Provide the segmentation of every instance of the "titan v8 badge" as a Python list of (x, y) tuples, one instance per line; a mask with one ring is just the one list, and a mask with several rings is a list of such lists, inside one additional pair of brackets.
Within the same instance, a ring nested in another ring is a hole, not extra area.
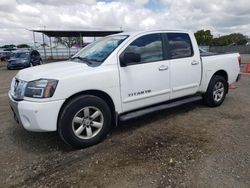
[(131, 93), (128, 94), (129, 97), (141, 95), (150, 93), (151, 92), (150, 88), (149, 90), (145, 90)]

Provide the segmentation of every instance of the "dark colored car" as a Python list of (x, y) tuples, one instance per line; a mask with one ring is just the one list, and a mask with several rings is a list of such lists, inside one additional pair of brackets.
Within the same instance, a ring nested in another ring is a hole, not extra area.
[(6, 61), (11, 58), (14, 54), (14, 52), (10, 51), (3, 51), (1, 52), (0, 53), (0, 60), (2, 61)]
[(20, 51), (15, 53), (13, 57), (8, 60), (7, 69), (19, 69), (26, 68), (32, 66), (34, 66), (42, 64), (42, 60), (39, 52), (35, 50), (30, 50), (32, 51)]

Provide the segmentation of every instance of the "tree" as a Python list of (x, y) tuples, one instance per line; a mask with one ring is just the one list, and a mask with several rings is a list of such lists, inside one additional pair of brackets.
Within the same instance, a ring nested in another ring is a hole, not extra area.
[(56, 39), (55, 37), (55, 42), (58, 43), (62, 44), (63, 45), (68, 48), (70, 48), (75, 45), (78, 44), (80, 44), (81, 39), (78, 37), (57, 37)]
[(70, 48), (73, 46), (78, 44), (78, 46), (81, 42), (81, 38), (79, 37), (59, 37), (57, 38), (56, 38), (54, 42), (58, 44), (59, 43), (63, 45), (68, 48), (68, 54), (70, 58), (71, 55)]
[(245, 45), (247, 42), (247, 37), (240, 33), (231, 33), (233, 34), (223, 36), (216, 38), (214, 38), (213, 43), (214, 46), (219, 46), (236, 45)]
[(246, 44), (248, 40), (247, 36), (242, 35), (244, 34), (238, 33), (234, 33), (227, 35), (222, 36), (215, 38), (213, 38), (213, 35), (212, 35), (210, 30), (206, 30), (202, 29), (204, 30), (198, 30), (195, 34), (195, 35), (198, 45), (204, 45), (211, 46), (209, 45), (218, 46), (236, 45), (244, 45)]
[(237, 45), (245, 45), (247, 42), (247, 37), (240, 33), (235, 33), (231, 34), (228, 36), (230, 41), (232, 42), (230, 43), (233, 43)]
[(214, 37), (212, 45), (215, 46), (226, 46), (230, 44), (230, 41), (229, 41), (227, 36), (223, 36), (215, 38)]
[(30, 48), (30, 46), (26, 44), (21, 44), (17, 45), (17, 48)]
[(0, 48), (6, 48), (11, 49), (16, 47), (16, 45), (12, 44), (8, 45), (4, 45)]
[(211, 45), (213, 40), (213, 35), (212, 35), (210, 30), (198, 30), (195, 34), (195, 35), (198, 45), (202, 45), (207, 46)]

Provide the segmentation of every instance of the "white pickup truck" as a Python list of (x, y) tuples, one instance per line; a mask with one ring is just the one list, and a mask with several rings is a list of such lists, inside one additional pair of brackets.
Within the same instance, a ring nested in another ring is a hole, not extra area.
[(14, 118), (26, 129), (30, 131), (57, 131), (64, 142), (72, 146), (80, 148), (93, 145), (101, 141), (107, 134), (112, 127), (117, 125), (119, 121), (123, 121), (156, 111), (173, 107), (202, 99), (206, 105), (213, 107), (221, 105), (228, 91), (228, 85), (238, 80), (239, 72), (239, 64), (240, 58), (239, 54), (209, 55), (205, 56), (201, 55), (193, 33), (184, 31), (154, 30), (156, 31), (149, 31), (122, 33), (105, 37), (85, 47), (68, 61), (47, 64), (22, 70), (13, 78), (9, 95), (10, 106), (14, 113)]

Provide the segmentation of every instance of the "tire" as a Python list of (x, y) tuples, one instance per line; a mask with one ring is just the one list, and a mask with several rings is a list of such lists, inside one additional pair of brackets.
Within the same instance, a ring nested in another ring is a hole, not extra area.
[(107, 103), (102, 99), (98, 97), (90, 95), (83, 95), (85, 96), (80, 96), (73, 99), (69, 102), (66, 105), (63, 109), (61, 114), (59, 118), (58, 128), (58, 132), (63, 141), (74, 148), (83, 148), (91, 146), (96, 144), (100, 142), (105, 138), (111, 127), (111, 112), (109, 107)]
[(226, 81), (224, 77), (217, 75), (216, 75), (211, 78), (208, 88), (206, 92), (203, 96), (203, 100), (206, 105), (210, 107), (215, 107), (220, 106), (223, 102), (226, 96), (227, 91), (228, 87), (227, 81)]
[(42, 65), (43, 64), (42, 59), (40, 59), (38, 65)]

